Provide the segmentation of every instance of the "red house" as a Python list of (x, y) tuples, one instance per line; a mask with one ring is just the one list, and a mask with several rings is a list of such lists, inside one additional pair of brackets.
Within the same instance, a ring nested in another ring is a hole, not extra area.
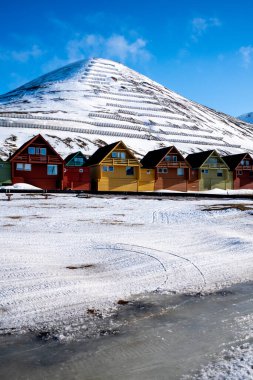
[(12, 183), (26, 183), (47, 190), (63, 189), (63, 179), (64, 161), (49, 143), (39, 134), (28, 141), (21, 146), (9, 159), (11, 163)]
[(71, 154), (65, 158), (64, 163), (64, 176), (63, 185), (64, 189), (79, 190), (85, 190), (90, 191), (90, 168), (86, 166), (87, 159), (81, 151)]
[(233, 181), (234, 189), (253, 189), (253, 160), (251, 156), (247, 153), (244, 153), (240, 154), (230, 155), (222, 157), (224, 161), (225, 161), (229, 168), (233, 173)]
[(155, 182), (154, 189), (157, 190), (165, 189), (175, 191), (188, 191), (189, 165), (181, 154), (174, 145), (169, 147), (163, 148), (157, 150), (151, 151), (146, 154), (141, 161), (142, 167), (149, 169), (155, 169)]

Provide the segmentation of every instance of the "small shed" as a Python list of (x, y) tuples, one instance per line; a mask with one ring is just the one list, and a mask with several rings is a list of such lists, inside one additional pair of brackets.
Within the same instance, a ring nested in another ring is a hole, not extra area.
[(90, 168), (86, 166), (87, 158), (82, 152), (78, 151), (67, 156), (64, 161), (64, 172), (63, 187), (64, 189), (79, 190), (83, 190), (90, 191)]
[(237, 154), (224, 156), (222, 157), (224, 161), (225, 161), (233, 175), (233, 183), (234, 189), (253, 189), (253, 160), (249, 153), (240, 153), (242, 154)]

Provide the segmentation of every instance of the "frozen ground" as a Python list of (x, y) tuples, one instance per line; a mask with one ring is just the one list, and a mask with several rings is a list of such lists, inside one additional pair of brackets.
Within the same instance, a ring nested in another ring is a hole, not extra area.
[(7, 202), (5, 194), (0, 194), (0, 249), (1, 253), (0, 284), (1, 299), (0, 304), (0, 328), (3, 333), (7, 330), (24, 331), (37, 325), (50, 326), (87, 316), (87, 309), (95, 309), (105, 315), (115, 308), (119, 299), (126, 299), (138, 294), (157, 290), (171, 292), (207, 292), (238, 282), (252, 280), (253, 270), (253, 238), (252, 234), (253, 220), (253, 201), (231, 200), (181, 200), (128, 198), (123, 196), (79, 198), (72, 195), (56, 195), (46, 200), (39, 195), (15, 194), (11, 202)]

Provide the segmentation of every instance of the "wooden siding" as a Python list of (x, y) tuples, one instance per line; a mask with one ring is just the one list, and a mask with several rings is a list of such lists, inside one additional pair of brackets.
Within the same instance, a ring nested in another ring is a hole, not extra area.
[(155, 190), (162, 190), (162, 189), (174, 191), (183, 191), (183, 192), (187, 191), (188, 187), (188, 179), (189, 175), (188, 171), (189, 171), (188, 167), (183, 166), (180, 167), (184, 169), (184, 173), (181, 177), (177, 174), (177, 170), (180, 166), (175, 167), (173, 166), (166, 167), (164, 166), (162, 167), (167, 169), (167, 173), (159, 173), (159, 169), (161, 166), (159, 165), (157, 169), (156, 175)]
[(154, 191), (155, 181), (155, 170), (153, 169), (140, 168), (140, 175), (138, 183), (138, 191), (142, 192), (143, 191)]
[(85, 167), (79, 167), (81, 166), (77, 167), (65, 167), (64, 170), (63, 187), (64, 189), (79, 190), (84, 190), (89, 191), (90, 189), (90, 172), (89, 168)]
[(92, 178), (98, 181), (98, 191), (134, 191), (138, 191), (138, 189), (139, 167), (134, 167), (134, 175), (126, 175), (126, 166), (113, 166), (113, 171), (103, 171), (103, 167), (108, 165), (104, 165), (100, 167), (100, 178)]
[(253, 170), (240, 170), (242, 173), (242, 175), (240, 175), (238, 170), (235, 170), (233, 173), (233, 180), (234, 188), (235, 190), (240, 189), (253, 189), (253, 175), (252, 177)]
[(4, 184), (10, 184), (12, 183), (11, 174), (11, 164), (9, 162), (1, 161), (0, 162), (0, 186)]
[(199, 177), (200, 177), (199, 185), (199, 189), (200, 191), (211, 190), (216, 188), (224, 190), (231, 189), (233, 188), (233, 181), (231, 173), (227, 168), (219, 169), (218, 170), (223, 172), (222, 173), (222, 177), (217, 176), (217, 170), (216, 168), (210, 168), (212, 169), (208, 169), (208, 173), (202, 173), (204, 172), (202, 171), (206, 169), (200, 169)]

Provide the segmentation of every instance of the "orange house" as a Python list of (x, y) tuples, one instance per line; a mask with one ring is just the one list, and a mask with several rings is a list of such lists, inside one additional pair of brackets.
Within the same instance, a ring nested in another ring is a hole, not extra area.
[(181, 154), (174, 145), (169, 147), (163, 148), (157, 150), (151, 151), (146, 154), (141, 161), (142, 167), (149, 169), (154, 169), (155, 175), (154, 190), (162, 190), (183, 191), (187, 191), (188, 187), (189, 165)]

